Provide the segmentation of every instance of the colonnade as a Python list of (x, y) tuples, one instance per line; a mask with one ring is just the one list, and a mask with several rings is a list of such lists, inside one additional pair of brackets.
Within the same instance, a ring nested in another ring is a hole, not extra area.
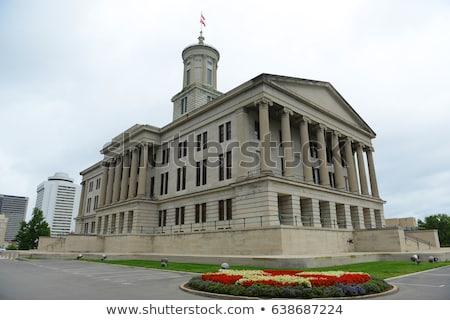
[[(321, 186), (331, 187), (352, 192), (379, 198), (378, 188), (373, 157), (373, 148), (342, 134), (336, 130), (327, 127), (323, 124), (315, 122), (303, 115), (297, 115), (296, 119), (300, 119), (298, 128), (300, 136), (301, 151), (303, 171), (303, 180), (308, 183), (318, 182)], [(260, 170), (262, 174), (271, 172), (270, 160), (270, 125), (269, 110), (273, 103), (268, 99), (264, 98), (254, 103), (259, 112), (259, 132), (261, 141), (260, 156)], [(285, 165), (283, 175), (290, 178), (295, 176), (296, 167), (292, 165), (294, 156), (291, 127), (291, 119), (295, 112), (285, 107), (281, 109), (281, 133), (282, 139), (281, 143)], [(331, 153), (334, 182), (330, 181), (330, 173), (327, 156), (326, 134), (331, 134)], [(311, 155), (311, 143), (317, 143), (317, 159)], [(319, 179), (315, 182), (313, 171), (317, 167), (319, 172)], [(245, 112), (240, 112), (239, 117), (246, 117)], [(311, 139), (310, 134), (314, 136), (315, 140)], [(364, 161), (364, 152), (367, 157)], [(346, 185), (345, 178), (349, 179)], [(343, 169), (346, 168), (346, 176)]]
[(102, 182), (99, 207), (120, 201), (145, 195), (147, 191), (147, 175), (149, 163), (149, 153), (150, 149), (148, 144), (139, 144), (127, 150), (123, 153), (103, 162)]

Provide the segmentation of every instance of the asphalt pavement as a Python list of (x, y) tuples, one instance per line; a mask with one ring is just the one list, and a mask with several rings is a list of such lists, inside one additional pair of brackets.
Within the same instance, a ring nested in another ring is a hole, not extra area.
[[(180, 284), (187, 282), (195, 274), (189, 273), (97, 263), (78, 260), (10, 260), (2, 258), (0, 262), (0, 300), (7, 300), (197, 300), (212, 299), (183, 291), (179, 288)], [(391, 279), (387, 281), (398, 287), (398, 291), (392, 294), (374, 297), (368, 299), (383, 300), (450, 300), (450, 267), (445, 267)]]

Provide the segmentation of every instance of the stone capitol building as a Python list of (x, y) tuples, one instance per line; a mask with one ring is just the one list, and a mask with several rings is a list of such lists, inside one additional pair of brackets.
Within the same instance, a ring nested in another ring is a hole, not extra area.
[(403, 230), (385, 227), (383, 204), (378, 188), (372, 141), (377, 135), (330, 83), (281, 75), (261, 74), (225, 93), (217, 91), (217, 72), (220, 55), (218, 50), (207, 44), (201, 32), (197, 42), (182, 50), (183, 70), (182, 90), (173, 96), (173, 121), (162, 128), (144, 124), (137, 124), (116, 135), (101, 151), (103, 159), (82, 171), (82, 188), (79, 213), (76, 219), (76, 231), (65, 239), (41, 241), (40, 247), (50, 251), (61, 251), (219, 255), (296, 255), (369, 251), (405, 251), (406, 247)]

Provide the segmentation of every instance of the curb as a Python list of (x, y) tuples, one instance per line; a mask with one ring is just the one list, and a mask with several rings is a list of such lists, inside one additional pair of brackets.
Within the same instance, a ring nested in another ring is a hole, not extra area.
[[(187, 281), (179, 286), (181, 290), (195, 295), (207, 297), (215, 299), (234, 300), (262, 300), (279, 299), (277, 298), (262, 298), (258, 297), (238, 296), (231, 295), (225, 294), (212, 293), (208, 292), (195, 290), (187, 287)], [(372, 294), (360, 296), (346, 297), (341, 297), (319, 298), (308, 299), (296, 298), (281, 298), (283, 299), (296, 300), (294, 299), (303, 300), (347, 300), (366, 299), (393, 294), (399, 291), (399, 289), (396, 285), (390, 284), (391, 288), (383, 292), (379, 293)]]

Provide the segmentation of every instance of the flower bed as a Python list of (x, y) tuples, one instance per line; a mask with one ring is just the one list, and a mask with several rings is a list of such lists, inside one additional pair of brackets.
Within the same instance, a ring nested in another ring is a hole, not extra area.
[(306, 272), (299, 270), (226, 270), (222, 269), (217, 272), (203, 274), (193, 278), (187, 284), (188, 287), (196, 290), (217, 293), (243, 296), (273, 298), (315, 298), (357, 296), (382, 292), (387, 290), (389, 286), (384, 280), (373, 277), (366, 273), (336, 271), (320, 272)]

